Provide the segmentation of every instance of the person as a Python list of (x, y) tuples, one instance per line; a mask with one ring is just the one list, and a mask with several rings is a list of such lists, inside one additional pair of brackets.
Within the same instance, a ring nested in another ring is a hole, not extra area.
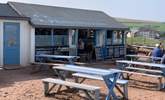
[(78, 46), (79, 49), (84, 49), (84, 43), (82, 39), (79, 39)]
[(161, 59), (161, 64), (165, 64), (165, 53)]
[(93, 50), (93, 46), (91, 41), (88, 41), (86, 47), (87, 56), (87, 60), (90, 62), (92, 59)]
[(163, 52), (164, 54), (164, 44), (163, 46), (162, 42), (159, 43), (161, 49)]
[[(163, 52), (160, 47), (160, 44), (156, 44), (155, 46), (157, 46), (153, 49), (152, 53), (152, 57), (162, 57), (163, 56)], [(154, 62), (156, 62), (160, 61), (160, 59), (154, 58), (152, 58), (153, 63)]]

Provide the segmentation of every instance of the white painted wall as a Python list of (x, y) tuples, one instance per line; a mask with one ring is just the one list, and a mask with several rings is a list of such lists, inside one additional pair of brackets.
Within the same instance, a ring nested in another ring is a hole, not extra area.
[(3, 64), (3, 24), (1, 19), (0, 21), (0, 66), (4, 65)]
[(1, 20), (0, 18), (0, 64), (2, 67), (3, 63), (3, 23), (6, 22), (15, 22), (20, 23), (20, 65), (22, 66), (26, 66), (30, 64), (32, 57), (31, 57), (32, 55), (34, 60), (34, 54), (33, 56), (31, 52), (34, 52), (35, 51), (30, 49), (32, 49), (31, 36), (32, 38), (31, 33), (33, 31), (30, 31), (35, 29), (33, 28), (32, 28), (28, 21), (18, 20)]
[(30, 31), (30, 44), (31, 44), (30, 48), (31, 52), (30, 51), (31, 55), (30, 53), (31, 58), (30, 56), (30, 62), (34, 62), (35, 58), (34, 60), (35, 56), (35, 28), (31, 26)]

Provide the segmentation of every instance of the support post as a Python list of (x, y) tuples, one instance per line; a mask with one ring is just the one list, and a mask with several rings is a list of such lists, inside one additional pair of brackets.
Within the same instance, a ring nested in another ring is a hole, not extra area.
[(54, 49), (55, 51), (54, 46), (54, 32), (52, 28), (51, 31), (51, 40), (52, 52), (54, 55)]
[(128, 84), (124, 84), (123, 89), (124, 94), (124, 98), (128, 100)]
[(43, 82), (44, 84), (44, 94), (46, 97), (49, 93), (49, 83), (47, 82)]

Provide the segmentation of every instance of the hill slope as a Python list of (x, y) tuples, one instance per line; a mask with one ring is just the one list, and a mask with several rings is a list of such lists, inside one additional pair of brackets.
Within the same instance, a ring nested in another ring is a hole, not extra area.
[(140, 20), (133, 19), (119, 18), (114, 18), (117, 20), (122, 23), (126, 25), (131, 29), (132, 28), (137, 29), (141, 27), (146, 27), (151, 28), (155, 30), (162, 31), (160, 32), (165, 32), (165, 23), (163, 22), (152, 21)]

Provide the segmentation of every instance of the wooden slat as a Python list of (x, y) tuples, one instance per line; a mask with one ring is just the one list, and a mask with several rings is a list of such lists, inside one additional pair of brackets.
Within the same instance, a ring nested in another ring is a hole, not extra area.
[(154, 75), (141, 73), (128, 71), (122, 71), (123, 73), (134, 74), (145, 76), (153, 77), (160, 78), (164, 76), (158, 75)]
[[(71, 75), (84, 78), (86, 78), (98, 80), (102, 80), (104, 79), (100, 76), (94, 75), (92, 75), (81, 73), (75, 73)], [(128, 82), (128, 80), (126, 80), (118, 79), (116, 82), (116, 83), (121, 85), (122, 84), (127, 84)]]
[(64, 81), (59, 79), (47, 78), (42, 80), (44, 81), (42, 82), (46, 82), (50, 83), (63, 85), (76, 88), (81, 89), (85, 90), (83, 89), (91, 91), (98, 90), (101, 88), (99, 87), (89, 85), (76, 83), (72, 82)]
[(35, 65), (42, 65), (55, 66), (60, 66), (64, 64), (54, 63), (46, 63), (38, 62), (34, 62), (30, 64)]
[(154, 70), (141, 68), (130, 67), (126, 67), (126, 69), (135, 70), (148, 72), (159, 73), (161, 73), (162, 75), (163, 72), (159, 70)]
[(165, 65), (163, 64), (150, 63), (144, 62), (131, 61), (127, 60), (118, 60), (115, 62), (122, 64), (136, 65), (144, 66), (148, 67), (146, 66), (150, 67), (154, 67), (157, 68), (155, 67), (160, 68), (165, 68)]

